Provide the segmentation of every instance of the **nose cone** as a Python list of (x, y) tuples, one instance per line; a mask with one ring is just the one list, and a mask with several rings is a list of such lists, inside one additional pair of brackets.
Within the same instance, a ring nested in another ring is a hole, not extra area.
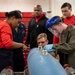
[(28, 56), (28, 66), (30, 75), (67, 75), (67, 74), (64, 69), (56, 59), (49, 54), (44, 55), (42, 54), (42, 50), (38, 50), (38, 48), (35, 48), (31, 50)]

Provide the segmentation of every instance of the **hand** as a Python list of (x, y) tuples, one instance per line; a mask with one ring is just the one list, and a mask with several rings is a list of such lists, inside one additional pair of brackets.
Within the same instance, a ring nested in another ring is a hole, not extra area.
[(43, 49), (49, 51), (47, 52), (52, 52), (56, 51), (52, 49), (53, 45), (54, 44), (50, 44), (46, 45)]
[(23, 51), (27, 51), (28, 50), (26, 45), (23, 45), (22, 49), (23, 47)]

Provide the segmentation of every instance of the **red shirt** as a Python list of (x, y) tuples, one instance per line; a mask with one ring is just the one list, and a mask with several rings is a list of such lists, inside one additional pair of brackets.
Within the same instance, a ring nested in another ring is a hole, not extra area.
[(75, 25), (75, 16), (73, 15), (70, 17), (68, 17), (64, 19), (64, 23), (68, 25), (68, 26), (71, 25)]
[[(64, 23), (68, 25), (69, 26), (70, 25), (74, 25), (75, 27), (75, 16), (73, 15), (64, 19)], [(60, 42), (59, 39), (59, 37), (58, 39), (55, 35), (53, 38), (53, 43), (55, 44)]]
[(58, 44), (59, 42), (59, 37), (54, 36), (53, 39), (53, 44)]
[(42, 14), (38, 17), (36, 17), (36, 22), (37, 22), (42, 18), (44, 14)]
[(13, 44), (12, 31), (10, 26), (7, 22), (3, 21), (0, 23), (0, 48), (11, 49), (11, 48)]
[(0, 24), (2, 21), (3, 20), (0, 20)]

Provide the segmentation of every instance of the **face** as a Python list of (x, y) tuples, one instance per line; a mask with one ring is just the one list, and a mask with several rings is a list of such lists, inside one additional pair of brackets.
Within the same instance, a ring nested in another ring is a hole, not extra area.
[(37, 42), (37, 43), (39, 47), (41, 43), (42, 46), (43, 47), (48, 44), (48, 40), (47, 39), (43, 37), (43, 38), (38, 39)]
[(11, 26), (13, 28), (19, 27), (18, 26), (22, 19), (18, 19), (17, 17), (17, 19), (14, 17), (12, 17)]
[(70, 7), (70, 9), (67, 7), (65, 7), (61, 9), (62, 13), (64, 17), (70, 17), (71, 15), (71, 13), (72, 9)]
[(42, 11), (40, 7), (34, 7), (34, 15), (35, 17), (39, 17), (42, 13)]
[(56, 36), (60, 35), (63, 30), (61, 23), (57, 24), (59, 25), (54, 25), (50, 28), (53, 30), (53, 34)]

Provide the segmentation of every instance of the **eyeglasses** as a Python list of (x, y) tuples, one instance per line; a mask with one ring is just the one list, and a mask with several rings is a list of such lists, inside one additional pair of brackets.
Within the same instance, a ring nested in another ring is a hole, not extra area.
[(39, 43), (43, 44), (46, 42), (44, 41), (40, 42), (37, 42), (37, 44), (41, 44)]

